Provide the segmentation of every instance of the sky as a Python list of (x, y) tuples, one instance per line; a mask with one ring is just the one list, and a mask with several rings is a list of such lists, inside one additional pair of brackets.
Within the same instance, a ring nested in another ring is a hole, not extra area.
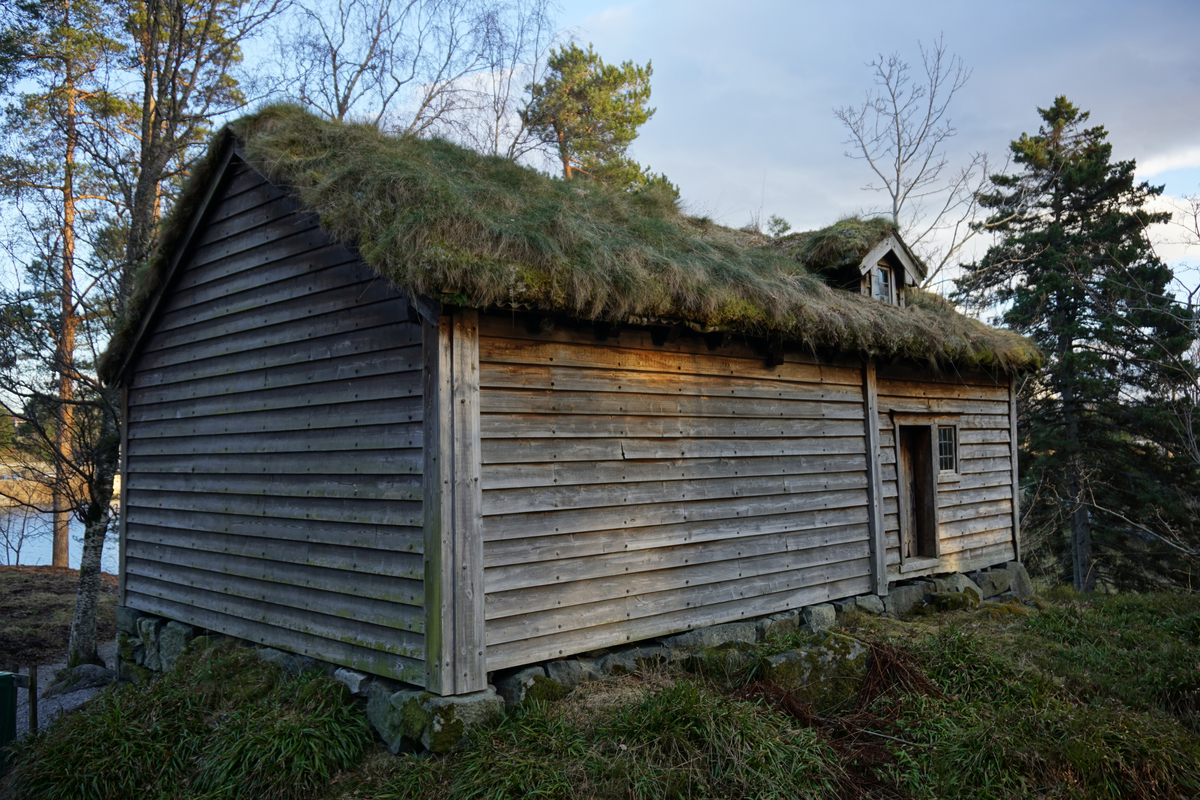
[[(861, 189), (872, 178), (865, 163), (844, 157), (846, 134), (832, 109), (861, 102), (872, 85), (871, 60), (896, 51), (920, 71), (919, 41), (927, 46), (938, 37), (973, 70), (969, 83), (955, 97), (949, 114), (958, 132), (947, 148), (952, 167), (979, 150), (1002, 162), (1012, 138), (1038, 130), (1037, 110), (1063, 94), (1108, 130), (1116, 160), (1137, 159), (1139, 177), (1163, 185), (1172, 196), (1200, 193), (1200, 49), (1194, 41), (1200, 26), (1200, 0), (1117, 2), (1102, 0), (1045, 0), (988, 4), (918, 0), (911, 2), (732, 2), (649, 0), (617, 4), (584, 0), (564, 1), (558, 21), (583, 44), (592, 43), (606, 62), (653, 62), (651, 104), (658, 109), (632, 147), (633, 156), (678, 184), (689, 211), (740, 227), (755, 214), (784, 216), (796, 230), (822, 227), (849, 213), (881, 209), (885, 197)], [(1170, 242), (1180, 236), (1159, 230), (1160, 254), (1170, 262), (1200, 266), (1200, 248), (1189, 250)]]

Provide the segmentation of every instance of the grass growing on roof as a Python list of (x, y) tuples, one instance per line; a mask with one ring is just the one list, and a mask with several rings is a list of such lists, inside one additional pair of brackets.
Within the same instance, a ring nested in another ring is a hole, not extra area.
[[(670, 194), (654, 189), (630, 194), (590, 181), (553, 178), (501, 158), (481, 155), (440, 140), (388, 136), (369, 126), (324, 121), (293, 105), (272, 105), (232, 123), (249, 161), (273, 180), (291, 186), (334, 238), (357, 245), (366, 261), (393, 283), (476, 307), (517, 305), (590, 319), (626, 322), (654, 319), (681, 320), (700, 328), (784, 336), (808, 346), (889, 357), (906, 357), (933, 364), (1018, 370), (1038, 365), (1041, 355), (1027, 339), (960, 316), (949, 304), (918, 291), (910, 291), (907, 309), (828, 287), (816, 275), (814, 258), (845, 257), (888, 226), (877, 220), (846, 220), (789, 252), (756, 235), (729, 229), (681, 214)], [(105, 371), (117, 366), (149, 297), (158, 289), (168, 256), (211, 170), (212, 158), (198, 169), (174, 219), (167, 223), (159, 254), (140, 278), (133, 314), (114, 341)]]

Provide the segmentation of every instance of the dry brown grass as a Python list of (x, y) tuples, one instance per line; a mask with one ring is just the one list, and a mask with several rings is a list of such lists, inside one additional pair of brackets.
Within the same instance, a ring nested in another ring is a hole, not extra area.
[[(78, 570), (46, 566), (0, 566), (0, 653), (0, 670), (10, 670), (35, 664), (41, 665), (58, 660), (65, 660), (78, 583)], [(116, 635), (114, 616), (116, 601), (117, 577), (112, 575), (102, 574), (97, 638), (102, 642)]]

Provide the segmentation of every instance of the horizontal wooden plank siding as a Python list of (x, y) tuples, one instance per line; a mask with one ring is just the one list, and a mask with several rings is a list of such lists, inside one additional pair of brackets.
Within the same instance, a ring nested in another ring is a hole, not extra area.
[[(893, 580), (924, 574), (975, 569), (1015, 559), (1013, 540), (1013, 469), (1009, 379), (980, 374), (932, 375), (911, 368), (879, 367), (878, 375), (880, 448), (889, 577)], [(937, 486), (938, 544), (939, 558), (936, 566), (905, 570), (901, 563), (894, 415), (902, 415), (905, 420), (929, 419), (931, 424), (956, 425), (958, 433), (957, 475), (939, 479)]]
[(424, 684), (426, 616), (423, 517), (423, 338), (420, 326), (409, 321), (406, 301), (346, 248), (331, 241), (287, 194), (243, 166), (214, 201), (160, 306), (129, 379), (123, 551), (128, 605), (257, 642), (414, 683)]
[(492, 670), (722, 622), (728, 622), (870, 591), (866, 452), (861, 367), (848, 362), (825, 364), (789, 351), (783, 364), (768, 368), (765, 355), (737, 342), (711, 350), (696, 336), (656, 345), (648, 332), (628, 330), (599, 343), (587, 327), (531, 334), (522, 322), (499, 316), (480, 316), (480, 418), (487, 669)]

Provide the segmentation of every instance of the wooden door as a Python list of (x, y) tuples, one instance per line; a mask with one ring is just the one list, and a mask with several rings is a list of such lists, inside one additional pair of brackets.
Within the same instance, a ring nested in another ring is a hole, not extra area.
[(937, 557), (936, 491), (934, 483), (933, 436), (929, 425), (900, 425), (899, 430), (899, 455), (898, 472), (900, 501), (902, 554), (904, 559)]

